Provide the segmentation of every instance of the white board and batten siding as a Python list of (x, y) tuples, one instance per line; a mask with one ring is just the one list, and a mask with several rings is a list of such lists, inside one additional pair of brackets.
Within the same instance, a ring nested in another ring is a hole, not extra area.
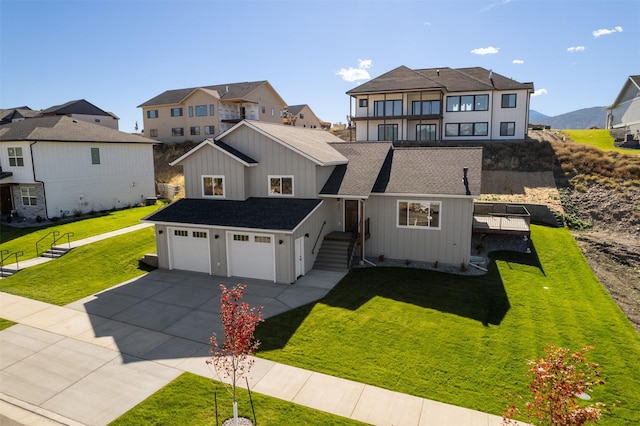
[[(88, 212), (133, 206), (145, 202), (147, 197), (155, 196), (153, 153), (152, 144), (94, 143), (85, 142), (71, 143), (41, 142), (33, 145), (33, 155), (36, 166), (36, 179), (44, 181), (47, 198), (47, 213), (49, 217), (58, 217), (62, 214), (72, 214), (77, 211)], [(92, 148), (99, 148), (100, 164), (92, 164)]]
[(440, 229), (410, 228), (397, 228), (397, 212), (398, 200), (412, 200), (414, 197), (372, 196), (367, 201), (365, 207), (365, 216), (370, 218), (370, 237), (365, 244), (367, 258), (382, 255), (391, 259), (408, 259), (413, 261), (438, 262), (442, 264), (460, 265), (469, 261), (471, 246), (471, 233), (473, 210), (473, 200), (469, 198), (420, 198), (415, 200), (441, 201), (440, 214)]
[(268, 197), (268, 181), (267, 176), (273, 175), (282, 176), (294, 176), (294, 198), (317, 198), (316, 165), (312, 161), (274, 141), (261, 133), (247, 127), (243, 126), (225, 137), (224, 141), (241, 152), (256, 160), (259, 164), (247, 170), (246, 179), (246, 197)]

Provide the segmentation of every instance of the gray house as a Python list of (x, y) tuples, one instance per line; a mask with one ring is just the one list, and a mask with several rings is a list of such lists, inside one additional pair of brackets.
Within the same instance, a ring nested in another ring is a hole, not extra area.
[(626, 134), (636, 139), (640, 139), (640, 75), (635, 75), (628, 78), (615, 100), (613, 104), (605, 108), (607, 111), (607, 128), (612, 129), (623, 129)]
[(482, 148), (396, 148), (389, 142), (347, 143), (327, 132), (255, 121), (243, 121), (214, 139), (207, 139), (171, 164), (184, 167), (186, 198), (173, 203), (142, 221), (155, 223), (158, 259), (160, 268), (198, 271), (214, 275), (258, 278), (280, 283), (291, 283), (315, 267), (321, 269), (323, 248), (333, 245), (335, 240), (347, 240), (344, 252), (337, 254), (345, 271), (353, 252), (360, 260), (379, 256), (456, 265), (469, 262), (470, 257), (474, 199), (480, 194)]

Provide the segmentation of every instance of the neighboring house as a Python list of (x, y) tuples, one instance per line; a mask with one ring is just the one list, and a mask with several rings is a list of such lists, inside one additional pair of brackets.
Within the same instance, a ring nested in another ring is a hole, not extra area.
[(71, 118), (63, 115), (33, 118), (0, 126), (0, 209), (2, 214), (35, 219), (48, 219), (82, 213), (120, 208), (147, 202), (147, 198), (155, 196), (154, 179), (153, 147), (154, 141), (98, 125)]
[(40, 115), (40, 111), (35, 111), (27, 106), (18, 107), (6, 109), (0, 109), (0, 125), (23, 120), (27, 118), (35, 117)]
[(454, 69), (450, 68), (416, 69), (400, 66), (347, 92), (351, 100), (351, 119), (356, 127), (355, 141), (408, 141), (412, 142), (453, 141), (524, 140), (527, 133), (530, 97), (534, 90), (533, 83), (521, 83), (480, 67)]
[(286, 110), (283, 113), (283, 124), (285, 124), (314, 129), (323, 127), (322, 122), (313, 112), (307, 104), (301, 105), (287, 106)]
[(244, 119), (278, 123), (282, 123), (282, 114), (287, 105), (268, 81), (249, 82), (226, 84), (171, 90), (167, 91), (137, 106), (143, 110), (144, 136), (162, 142), (200, 141), (204, 138), (217, 136)]
[(607, 111), (607, 128), (612, 129), (624, 129), (627, 135), (633, 135), (636, 139), (640, 139), (640, 75), (635, 75), (629, 77), (612, 105), (605, 108)]
[[(156, 225), (158, 263), (161, 268), (192, 270), (220, 276), (234, 276), (264, 279), (280, 283), (292, 283), (313, 268), (323, 247), (336, 232), (358, 239), (358, 258), (382, 256), (457, 265), (467, 264), (470, 259), (474, 198), (480, 195), (482, 148), (394, 148), (391, 143), (348, 143), (327, 132), (255, 121), (242, 121), (215, 139), (207, 139), (170, 164), (183, 166), (186, 198), (173, 203), (142, 220)], [(348, 254), (340, 255), (346, 270)]]
[(40, 111), (41, 116), (59, 116), (64, 115), (72, 118), (118, 130), (119, 126), (118, 124), (119, 118), (115, 114), (105, 111), (83, 99), (71, 101), (66, 103), (48, 108), (44, 110)]

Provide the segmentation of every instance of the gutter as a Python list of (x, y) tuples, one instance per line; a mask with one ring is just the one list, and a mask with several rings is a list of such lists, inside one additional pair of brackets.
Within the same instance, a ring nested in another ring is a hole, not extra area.
[(35, 141), (29, 144), (30, 151), (32, 167), (32, 170), (34, 182), (40, 183), (42, 185), (44, 202), (44, 210), (45, 220), (49, 220), (48, 214), (47, 201), (45, 183), (44, 181), (41, 181), (36, 178), (35, 163), (35, 161), (33, 153), (33, 145), (35, 145), (39, 141)]

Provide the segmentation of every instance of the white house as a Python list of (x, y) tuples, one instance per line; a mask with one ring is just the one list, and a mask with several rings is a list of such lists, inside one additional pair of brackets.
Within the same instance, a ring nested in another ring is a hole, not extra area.
[(63, 115), (33, 118), (6, 124), (0, 125), (0, 204), (2, 214), (35, 219), (40, 218), (45, 219), (130, 206), (146, 202), (146, 198), (155, 196), (153, 149), (154, 141), (107, 127), (79, 120)]
[(640, 139), (640, 75), (633, 75), (628, 78), (612, 105), (606, 107), (607, 113), (607, 128), (612, 129), (624, 129), (627, 135), (632, 135), (636, 139)]

